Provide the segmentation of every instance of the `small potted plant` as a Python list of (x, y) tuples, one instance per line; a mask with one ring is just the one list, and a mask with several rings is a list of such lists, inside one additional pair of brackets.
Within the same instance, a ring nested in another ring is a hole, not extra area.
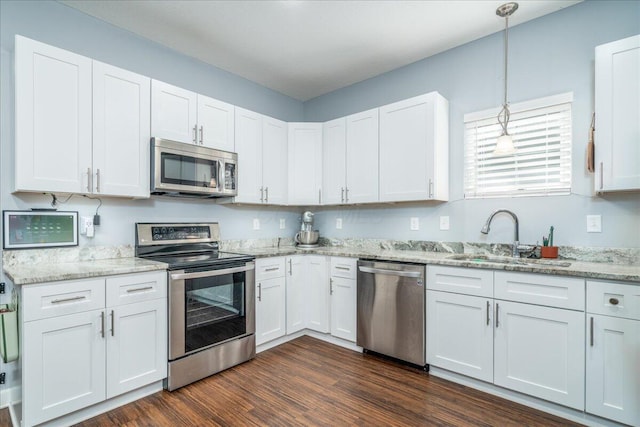
[(551, 225), (548, 237), (543, 236), (543, 245), (541, 248), (541, 258), (558, 258), (558, 247), (553, 245), (553, 239), (554, 227)]

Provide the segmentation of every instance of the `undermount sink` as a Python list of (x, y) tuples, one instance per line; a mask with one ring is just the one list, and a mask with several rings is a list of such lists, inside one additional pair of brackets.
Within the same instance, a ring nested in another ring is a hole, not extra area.
[(457, 255), (453, 255), (447, 259), (484, 263), (493, 263), (509, 265), (541, 266), (568, 267), (572, 264), (570, 262), (562, 261), (543, 260), (526, 258), (517, 258), (496, 256), (465, 254), (461, 254)]

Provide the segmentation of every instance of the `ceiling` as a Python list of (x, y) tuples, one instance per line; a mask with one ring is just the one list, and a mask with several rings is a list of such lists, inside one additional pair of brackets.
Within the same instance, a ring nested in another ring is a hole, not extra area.
[[(497, 16), (494, 11), (505, 0), (351, 1), (322, 1), (300, 0), (278, 1), (144, 0), (61, 0), (64, 4), (185, 54), (299, 100), (304, 101), (386, 72), (504, 29), (504, 19)], [(580, 2), (571, 0), (519, 0), (519, 8), (510, 19), (510, 27)]]

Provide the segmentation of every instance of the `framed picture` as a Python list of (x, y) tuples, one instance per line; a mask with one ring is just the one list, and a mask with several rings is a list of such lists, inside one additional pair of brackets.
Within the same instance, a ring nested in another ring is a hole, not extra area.
[(78, 212), (66, 211), (12, 211), (4, 210), (3, 215), (3, 249), (22, 249), (78, 246)]

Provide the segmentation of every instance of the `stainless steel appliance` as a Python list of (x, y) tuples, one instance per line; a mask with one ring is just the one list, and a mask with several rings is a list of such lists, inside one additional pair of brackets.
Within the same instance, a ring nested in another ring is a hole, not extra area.
[(319, 231), (313, 229), (314, 214), (309, 211), (305, 211), (302, 216), (301, 228), (299, 232), (295, 235), (294, 239), (299, 247), (305, 247), (309, 248), (318, 246), (319, 235)]
[(157, 138), (151, 138), (151, 193), (161, 195), (195, 197), (232, 197), (237, 195), (237, 154), (205, 147)]
[(136, 223), (136, 256), (168, 263), (168, 293), (169, 347), (168, 376), (164, 387), (173, 390), (255, 357), (255, 268), (253, 257), (219, 251), (219, 227), (217, 223)]
[(426, 366), (425, 351), (425, 265), (361, 260), (358, 262), (357, 283), (357, 345), (369, 350), (420, 366)]

